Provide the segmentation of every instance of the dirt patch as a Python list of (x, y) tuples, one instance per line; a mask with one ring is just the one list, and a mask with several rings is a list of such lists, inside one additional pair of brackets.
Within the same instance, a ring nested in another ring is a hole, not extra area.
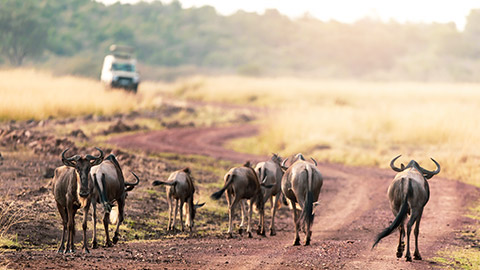
[[(15, 201), (26, 214), (24, 222), (11, 227), (11, 231), (22, 245), (22, 251), (11, 250), (0, 253), (0, 266), (15, 269), (31, 268), (36, 269), (78, 268), (99, 269), (222, 269), (226, 268), (241, 269), (427, 269), (439, 267), (433, 260), (437, 251), (447, 247), (461, 247), (471, 244), (456, 234), (469, 226), (478, 226), (478, 221), (465, 217), (467, 206), (479, 199), (480, 189), (462, 183), (437, 177), (430, 180), (431, 198), (425, 209), (420, 230), (420, 250), (425, 260), (408, 263), (395, 257), (397, 236), (393, 235), (382, 240), (375, 250), (371, 250), (374, 236), (393, 220), (386, 194), (387, 188), (394, 175), (392, 171), (366, 167), (358, 168), (325, 163), (317, 165), (325, 178), (315, 217), (311, 247), (293, 247), (293, 224), (290, 210), (282, 207), (276, 220), (278, 235), (263, 237), (255, 235), (252, 239), (236, 234), (232, 240), (225, 237), (227, 214), (200, 208), (198, 226), (193, 236), (186, 233), (171, 234), (166, 232), (166, 204), (164, 190), (152, 188), (151, 180), (167, 177), (170, 172), (185, 166), (194, 167), (193, 174), (201, 194), (209, 194), (213, 189), (210, 184), (221, 181), (212, 168), (225, 172), (233, 164), (241, 164), (247, 160), (258, 162), (269, 157), (237, 153), (222, 147), (228, 139), (257, 134), (257, 127), (248, 124), (203, 128), (170, 128), (160, 131), (141, 132), (113, 138), (108, 142), (111, 148), (105, 147), (104, 152), (116, 154), (127, 180), (131, 181), (128, 171), (134, 171), (141, 179), (140, 185), (128, 194), (125, 226), (121, 228), (121, 241), (112, 248), (99, 248), (86, 255), (80, 251), (72, 255), (55, 254), (55, 250), (61, 234), (60, 221), (49, 185), (50, 180), (44, 177), (45, 168), (60, 166), (59, 153), (68, 146), (74, 152), (94, 152), (93, 147), (79, 146), (78, 140), (88, 142), (94, 138), (79, 136), (63, 137), (46, 131), (58, 126), (100, 120), (92, 117), (54, 121), (4, 124), (0, 129), (0, 144), (3, 158), (0, 170), (0, 195), (7, 201)], [(116, 116), (102, 119), (104, 127), (118, 126), (118, 120), (128, 116)], [(270, 205), (266, 204), (267, 226), (270, 222)], [(77, 248), (81, 241), (81, 233), (77, 233)], [(219, 206), (226, 207), (221, 199)], [(165, 151), (172, 154), (161, 156)], [(173, 108), (167, 113), (176, 113)], [(132, 118), (140, 116), (133, 113)]]

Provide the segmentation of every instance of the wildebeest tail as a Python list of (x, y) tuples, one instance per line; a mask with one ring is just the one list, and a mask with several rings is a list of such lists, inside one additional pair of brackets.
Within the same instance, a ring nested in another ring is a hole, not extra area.
[(164, 185), (174, 186), (178, 183), (176, 181), (170, 182), (163, 181), (159, 180), (155, 180), (152, 184), (153, 186)]
[(306, 224), (310, 224), (312, 223), (314, 218), (313, 211), (313, 198), (312, 185), (312, 181), (313, 173), (312, 173), (307, 170), (305, 170), (307, 174), (307, 179), (308, 179), (307, 183), (308, 187), (305, 197), (304, 206), (299, 220), (303, 223), (304, 222), (308, 223)]
[(223, 188), (218, 191), (212, 194), (211, 197), (212, 199), (217, 200), (218, 200), (229, 186), (233, 183), (234, 175), (229, 174), (227, 177), (227, 180)]
[[(407, 179), (408, 183), (408, 188), (404, 199), (401, 206), (400, 210), (394, 220), (390, 225), (389, 227), (385, 228), (382, 232), (378, 234), (374, 243), (372, 247), (372, 249), (378, 244), (381, 239), (391, 234), (404, 220), (408, 212), (408, 199), (411, 194), (413, 190), (412, 184), (410, 179)], [(402, 178), (402, 187), (404, 182), (405, 178)]]

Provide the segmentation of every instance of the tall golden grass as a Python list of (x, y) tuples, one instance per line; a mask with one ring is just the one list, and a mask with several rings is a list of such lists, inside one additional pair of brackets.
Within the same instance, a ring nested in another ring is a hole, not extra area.
[(428, 159), (433, 156), (442, 166), (442, 175), (474, 184), (480, 186), (480, 84), (384, 82), (326, 81), (290, 78), (268, 79), (229, 77), (218, 78), (191, 78), (175, 89), (185, 97), (206, 100), (250, 104), (270, 107), (270, 114), (260, 119), (259, 123), (262, 127), (260, 135), (254, 138), (244, 139), (233, 144), (246, 151), (264, 154), (278, 152), (284, 155), (302, 152), (322, 160), (353, 165), (388, 167), (389, 161), (398, 154), (403, 154), (402, 162), (406, 163), (411, 159), (415, 159), (428, 169), (435, 169), (434, 164)]
[(13, 70), (0, 70), (0, 121), (13, 120), (44, 119), (50, 117), (65, 117), (92, 114), (99, 114), (104, 115), (130, 111), (140, 105), (138, 99), (133, 95), (129, 94), (124, 91), (110, 91), (105, 89), (99, 81), (69, 76), (59, 77), (55, 77), (49, 73), (36, 71), (32, 69), (17, 69)]
[(442, 175), (480, 186), (480, 84), (384, 82), (328, 81), (294, 78), (249, 78), (233, 76), (213, 77), (192, 77), (169, 84), (156, 82), (142, 82), (138, 95), (132, 95), (123, 91), (106, 91), (98, 81), (72, 77), (55, 77), (47, 73), (30, 70), (0, 70), (0, 121), (9, 120), (43, 119), (49, 117), (64, 117), (88, 114), (110, 114), (127, 112), (135, 109), (160, 106), (164, 95), (176, 95), (184, 98), (268, 107), (271, 113), (259, 117), (258, 123), (262, 128), (258, 136), (241, 140), (233, 143), (240, 150), (262, 154), (277, 152), (285, 156), (299, 152), (327, 161), (354, 165), (388, 167), (389, 161), (398, 154), (403, 154), (402, 163), (414, 158), (427, 168), (433, 169), (433, 163), (428, 159), (433, 156), (442, 166)]

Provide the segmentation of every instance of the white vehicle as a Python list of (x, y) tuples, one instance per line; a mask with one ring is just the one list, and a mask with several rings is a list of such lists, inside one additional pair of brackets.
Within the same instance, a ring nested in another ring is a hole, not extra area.
[(139, 73), (137, 72), (136, 65), (136, 60), (133, 56), (133, 48), (125, 46), (111, 45), (110, 48), (111, 54), (105, 56), (101, 74), (101, 80), (107, 87), (114, 88), (123, 88), (129, 91), (136, 93), (140, 79)]

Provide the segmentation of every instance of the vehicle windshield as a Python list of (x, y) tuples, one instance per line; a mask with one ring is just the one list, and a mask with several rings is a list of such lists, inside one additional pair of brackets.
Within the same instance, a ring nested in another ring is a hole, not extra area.
[(112, 70), (117, 71), (123, 71), (134, 72), (135, 70), (135, 66), (131, 64), (127, 63), (113, 63), (112, 66)]

